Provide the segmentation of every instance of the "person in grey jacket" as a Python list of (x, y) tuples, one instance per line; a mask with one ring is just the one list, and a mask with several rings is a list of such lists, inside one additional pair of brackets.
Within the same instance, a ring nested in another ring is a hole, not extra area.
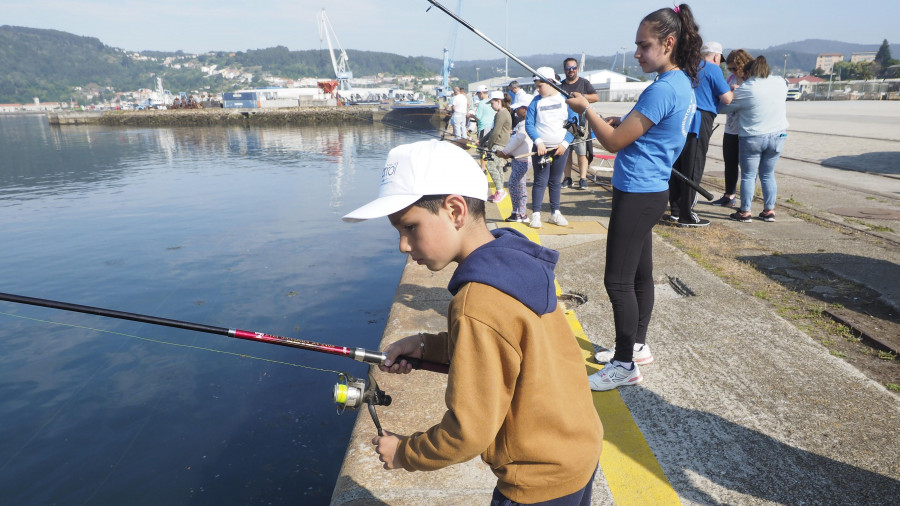
[[(505, 94), (499, 91), (493, 91), (489, 96), (491, 106), (495, 113), (493, 124), (491, 130), (485, 133), (483, 137), (479, 140), (479, 144), (488, 151), (507, 145), (510, 137), (512, 122), (509, 99)], [(492, 178), (496, 192), (489, 197), (490, 202), (498, 203), (507, 195), (503, 189), (504, 181), (504, 168), (506, 161), (499, 157), (494, 157), (486, 162), (486, 169)]]
[(758, 217), (765, 222), (774, 222), (777, 187), (774, 173), (776, 164), (781, 155), (786, 138), (787, 121), (786, 114), (787, 83), (782, 77), (770, 75), (770, 68), (764, 56), (759, 56), (744, 66), (745, 82), (734, 91), (734, 99), (729, 105), (719, 104), (718, 113), (739, 111), (738, 120), (739, 153), (741, 173), (740, 195), (741, 199), (740, 210), (730, 215), (731, 219), (743, 222), (751, 222), (751, 206), (755, 188), (755, 181), (758, 173), (763, 194), (764, 208)]

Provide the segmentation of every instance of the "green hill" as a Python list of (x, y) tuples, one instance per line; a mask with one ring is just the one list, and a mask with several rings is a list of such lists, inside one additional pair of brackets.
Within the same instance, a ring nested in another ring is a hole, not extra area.
[[(38, 96), (42, 101), (63, 101), (78, 95), (75, 88), (88, 89), (108, 96), (109, 90), (126, 91), (155, 87), (155, 76), (162, 76), (166, 88), (175, 91), (208, 89), (215, 92), (229, 91), (243, 85), (217, 76), (209, 77), (200, 72), (199, 66), (216, 64), (219, 68), (236, 68), (254, 74), (257, 80), (263, 73), (289, 78), (315, 77), (330, 78), (334, 75), (328, 50), (291, 51), (282, 46), (243, 52), (217, 52), (192, 57), (181, 52), (171, 53), (148, 51), (141, 52), (141, 56), (153, 59), (140, 60), (132, 56), (137, 53), (107, 46), (96, 38), (79, 36), (59, 31), (0, 25), (0, 103), (25, 103)], [(430, 76), (440, 73), (441, 62), (437, 58), (407, 57), (388, 53), (348, 50), (348, 57), (355, 76), (382, 74)], [(169, 57), (190, 57), (177, 63), (195, 60), (197, 66), (174, 68), (163, 65), (164, 58)]]

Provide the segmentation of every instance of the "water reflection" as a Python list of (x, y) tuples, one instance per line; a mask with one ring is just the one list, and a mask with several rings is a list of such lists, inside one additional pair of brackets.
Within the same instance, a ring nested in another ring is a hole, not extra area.
[[(396, 234), (384, 219), (353, 226), (341, 223), (340, 216), (372, 198), (377, 189), (382, 165), (391, 146), (427, 137), (379, 126), (292, 128), (162, 128), (49, 127), (44, 116), (0, 117), (0, 243), (0, 291), (30, 295), (220, 326), (258, 330), (320, 342), (376, 348), (405, 258), (396, 252)], [(121, 321), (0, 302), (0, 399), (0, 504), (97, 503), (101, 504), (268, 503), (327, 504), (354, 418), (336, 416), (329, 397), (336, 375), (249, 358), (242, 355), (364, 375), (364, 366), (342, 358)], [(179, 348), (154, 341), (165, 341), (197, 348)]]

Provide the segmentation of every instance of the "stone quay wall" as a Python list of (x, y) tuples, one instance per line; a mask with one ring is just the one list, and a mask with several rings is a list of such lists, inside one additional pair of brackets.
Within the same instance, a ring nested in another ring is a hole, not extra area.
[(167, 127), (186, 126), (249, 125), (297, 125), (342, 124), (349, 122), (371, 123), (382, 119), (384, 112), (375, 106), (324, 107), (313, 107), (270, 109), (185, 109), (163, 110), (48, 113), (48, 120), (51, 125), (79, 125), (90, 124), (112, 126)]

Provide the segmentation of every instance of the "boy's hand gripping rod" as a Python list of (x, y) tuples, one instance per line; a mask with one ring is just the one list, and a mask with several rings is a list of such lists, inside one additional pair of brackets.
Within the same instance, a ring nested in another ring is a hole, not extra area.
[[(437, 7), (484, 40), (540, 79), (555, 89), (568, 99), (572, 96), (556, 83), (541, 75), (533, 68), (485, 35), (480, 31), (435, 0), (426, 0), (431, 4)], [(671, 173), (703, 196), (708, 200), (713, 200), (714, 196), (695, 182), (673, 168)]]
[[(383, 364), (387, 357), (383, 352), (367, 350), (363, 348), (351, 348), (244, 330), (232, 329), (113, 310), (4, 293), (0, 293), (0, 300), (107, 317), (220, 335), (240, 339), (280, 345), (312, 351), (348, 357), (358, 361), (374, 364)], [(448, 365), (405, 356), (401, 356), (396, 360), (404, 360), (414, 368), (443, 373), (447, 373), (450, 369)]]

